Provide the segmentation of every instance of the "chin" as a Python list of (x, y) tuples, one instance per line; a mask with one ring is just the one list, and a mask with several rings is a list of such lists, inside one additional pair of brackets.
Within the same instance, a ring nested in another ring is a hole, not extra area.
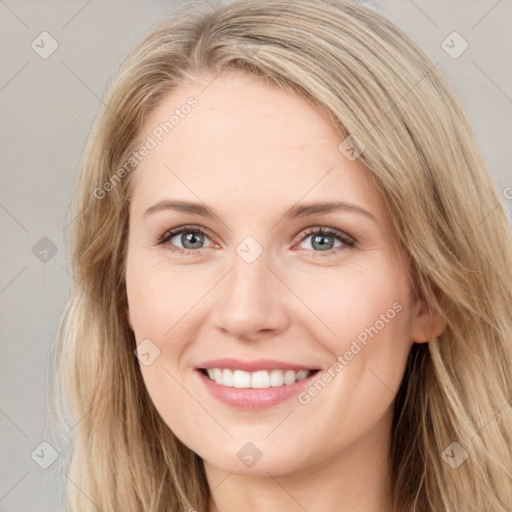
[(229, 473), (266, 477), (284, 475), (310, 468), (312, 462), (297, 449), (297, 444), (284, 447), (280, 445), (274, 445), (270, 442), (262, 443), (248, 441), (231, 443), (231, 447), (226, 449), (226, 444), (220, 452), (205, 453), (203, 458), (202, 453), (197, 452), (208, 465)]

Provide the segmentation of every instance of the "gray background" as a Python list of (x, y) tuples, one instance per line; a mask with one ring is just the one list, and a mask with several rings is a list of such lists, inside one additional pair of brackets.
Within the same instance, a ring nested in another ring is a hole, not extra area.
[[(66, 227), (70, 220), (68, 209), (76, 177), (79, 159), (103, 95), (115, 69), (126, 52), (150, 25), (177, 3), (172, 1), (38, 1), (0, 0), (0, 38), (2, 46), (0, 73), (0, 159), (1, 163), (0, 218), (2, 245), (0, 268), (1, 351), (0, 368), (0, 512), (62, 510), (59, 494), (59, 482), (65, 480), (56, 462), (45, 470), (33, 460), (44, 461), (51, 455), (50, 449), (38, 446), (46, 439), (46, 403), (48, 358), (71, 282), (65, 259)], [(480, 145), (508, 211), (512, 211), (512, 198), (507, 200), (502, 192), (512, 184), (511, 160), (512, 110), (512, 32), (510, 28), (512, 5), (511, 0), (380, 0), (378, 9), (396, 22), (420, 44), (447, 75), (462, 99)], [(452, 31), (458, 31), (470, 46), (460, 57), (452, 59), (440, 45)], [(60, 46), (50, 57), (42, 59), (30, 45), (44, 31), (48, 31)], [(38, 252), (50, 246), (42, 238), (50, 239), (57, 254)]]

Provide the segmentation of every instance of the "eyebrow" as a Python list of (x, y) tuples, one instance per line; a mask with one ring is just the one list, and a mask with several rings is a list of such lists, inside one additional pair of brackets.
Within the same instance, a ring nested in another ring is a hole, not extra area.
[[(339, 201), (333, 201), (331, 202), (326, 202), (310, 203), (294, 206), (284, 213), (284, 217), (293, 218), (298, 218), (316, 214), (324, 214), (339, 210), (359, 213), (377, 222), (375, 216), (360, 206), (350, 203)], [(146, 210), (143, 216), (146, 216), (152, 213), (163, 210), (173, 210), (195, 214), (208, 218), (220, 218), (218, 214), (212, 209), (203, 204), (185, 201), (165, 200), (161, 200)]]

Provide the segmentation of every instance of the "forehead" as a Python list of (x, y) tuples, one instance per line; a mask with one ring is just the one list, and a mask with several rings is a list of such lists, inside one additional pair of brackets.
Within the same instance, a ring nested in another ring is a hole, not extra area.
[(133, 200), (158, 200), (178, 189), (181, 199), (185, 194), (188, 199), (211, 198), (213, 204), (218, 205), (214, 198), (231, 199), (241, 207), (245, 204), (280, 204), (293, 205), (303, 197), (308, 200), (347, 200), (364, 204), (378, 215), (382, 206), (376, 191), (360, 161), (350, 161), (338, 148), (343, 139), (314, 106), (299, 96), (268, 83), (258, 77), (239, 72), (226, 72), (217, 77), (203, 77), (200, 81), (177, 87), (161, 101), (144, 122), (139, 134), (139, 140), (143, 142), (149, 136), (155, 144), (140, 163), (134, 177)]

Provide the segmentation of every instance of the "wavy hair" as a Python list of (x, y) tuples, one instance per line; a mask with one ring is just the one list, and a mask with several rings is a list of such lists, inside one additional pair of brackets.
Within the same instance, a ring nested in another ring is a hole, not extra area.
[[(412, 346), (403, 380), (395, 401), (389, 472), (395, 512), (474, 511), (511, 512), (512, 500), (512, 241), (506, 213), (460, 102), (437, 65), (399, 27), (371, 8), (346, 0), (241, 0), (219, 4), (215, 10), (202, 3), (186, 3), (152, 26), (119, 67), (98, 114), (82, 158), (74, 199), (69, 249), (72, 289), (54, 348), (52, 393), (55, 422), (64, 432), (66, 499), (72, 512), (122, 512), (195, 510), (206, 512), (210, 495), (201, 458), (180, 442), (158, 414), (146, 390), (134, 352), (136, 342), (123, 314), (126, 308), (125, 257), (129, 217), (130, 184), (137, 167), (118, 172), (140, 143), (140, 127), (151, 111), (175, 88), (207, 73), (212, 77), (231, 69), (252, 73), (315, 104), (343, 138), (352, 135), (365, 147), (359, 158), (385, 200), (401, 248), (413, 275), (414, 293), (445, 318), (446, 328), (438, 338)], [(456, 469), (449, 463), (455, 452), (469, 455)]]

